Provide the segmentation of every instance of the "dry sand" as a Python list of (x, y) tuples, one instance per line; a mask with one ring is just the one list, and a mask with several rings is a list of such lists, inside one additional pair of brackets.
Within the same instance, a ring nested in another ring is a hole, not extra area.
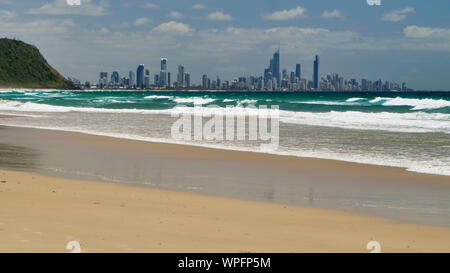
[(450, 252), (450, 228), (417, 225), (352, 213), (314, 208), (247, 201), (137, 187), (125, 186), (99, 182), (89, 182), (48, 177), (29, 173), (6, 171), (0, 172), (0, 198), (0, 252), (68, 252), (65, 245), (70, 241), (79, 240), (83, 252), (292, 252), (368, 252), (365, 245), (372, 240), (380, 241), (383, 252)]

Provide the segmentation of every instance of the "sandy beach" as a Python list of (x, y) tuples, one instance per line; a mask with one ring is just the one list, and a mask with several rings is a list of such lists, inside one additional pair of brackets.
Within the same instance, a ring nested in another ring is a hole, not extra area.
[[(368, 252), (365, 245), (372, 240), (379, 241), (384, 252), (450, 252), (450, 228), (446, 227), (449, 188), (448, 177), (409, 172), (401, 168), (377, 166), (326, 160), (212, 149), (182, 145), (146, 142), (67, 132), (2, 126), (0, 137), (0, 181), (0, 252), (68, 252), (65, 247), (69, 241), (79, 241), (84, 252)], [(379, 206), (361, 206), (367, 198)], [(415, 205), (408, 209), (409, 202)], [(382, 206), (385, 202), (392, 207)]]
[(337, 211), (236, 200), (192, 194), (94, 182), (87, 182), (49, 177), (23, 172), (1, 171), (0, 191), (0, 243), (0, 252), (69, 252), (65, 248), (69, 241), (78, 240), (84, 252), (294, 252), (369, 252), (365, 248), (368, 241), (376, 240), (381, 243), (383, 252), (450, 252), (450, 229), (402, 223), (375, 217)]

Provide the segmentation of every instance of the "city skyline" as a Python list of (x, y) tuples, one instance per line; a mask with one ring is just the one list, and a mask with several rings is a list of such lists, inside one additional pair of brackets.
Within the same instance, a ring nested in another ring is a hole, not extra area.
[(171, 82), (171, 74), (168, 70), (168, 58), (162, 57), (160, 63), (160, 71), (154, 72), (154, 80), (152, 84), (150, 70), (145, 68), (144, 63), (138, 66), (136, 71), (137, 81), (134, 81), (134, 74), (133, 70), (129, 70), (129, 77), (120, 77), (117, 71), (112, 72), (110, 78), (108, 78), (108, 72), (100, 72), (98, 83), (84, 82), (74, 78), (68, 78), (79, 86), (88, 89), (92, 88), (145, 89), (150, 89), (154, 88), (163, 89), (192, 89), (215, 90), (238, 90), (261, 91), (412, 91), (405, 82), (400, 83), (393, 81), (382, 81), (380, 77), (378, 80), (373, 81), (365, 77), (358, 80), (355, 78), (348, 79), (335, 72), (326, 74), (326, 76), (321, 76), (319, 65), (320, 67), (319, 55), (315, 55), (313, 63), (313, 74), (311, 78), (301, 74), (302, 63), (295, 64), (295, 69), (288, 73), (287, 69), (283, 68), (280, 74), (280, 47), (273, 54), (270, 60), (268, 68), (264, 69), (262, 76), (258, 75), (245, 75), (230, 79), (221, 79), (220, 75), (215, 75), (216, 79), (212, 78), (206, 73), (202, 75), (200, 84), (191, 84), (190, 73), (185, 72), (185, 66), (179, 63), (175, 81)]
[[(446, 13), (450, 8), (450, 2), (442, 0), (434, 1), (432, 5), (416, 0), (383, 1), (381, 6), (370, 6), (364, 1), (307, 1), (282, 0), (278, 1), (223, 1), (139, 0), (128, 2), (113, 0), (82, 0), (79, 7), (68, 6), (65, 0), (26, 0), (20, 1), (0, 1), (0, 21), (3, 36), (19, 39), (37, 46), (51, 64), (64, 75), (93, 82), (97, 81), (99, 71), (118, 71), (122, 76), (129, 73), (124, 67), (132, 68), (143, 61), (150, 71), (160, 71), (156, 56), (164, 56), (177, 62), (171, 69), (172, 80), (177, 78), (175, 65), (184, 64), (189, 66), (192, 82), (198, 84), (204, 72), (230, 79), (245, 74), (260, 75), (262, 67), (267, 67), (267, 57), (281, 46), (283, 52), (280, 61), (289, 71), (298, 63), (309, 63), (312, 56), (319, 54), (323, 73), (337, 71), (346, 78), (388, 79), (406, 83), (416, 90), (450, 90), (450, 84), (445, 78), (450, 72), (450, 21)], [(304, 64), (301, 74), (313, 76), (313, 66)]]

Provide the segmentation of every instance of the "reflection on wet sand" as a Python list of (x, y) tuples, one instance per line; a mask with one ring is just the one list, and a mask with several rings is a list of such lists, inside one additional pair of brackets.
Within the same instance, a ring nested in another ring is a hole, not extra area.
[(351, 163), (336, 161), (219, 150), (188, 146), (145, 142), (67, 132), (12, 127), (3, 127), (0, 133), (0, 168), (30, 171), (52, 176), (86, 180), (113, 182), (180, 191), (185, 191), (243, 199), (296, 205), (320, 207), (369, 213), (401, 220), (408, 220), (419, 223), (446, 225), (450, 226), (450, 185), (447, 177), (408, 172), (404, 169)]
[(39, 167), (39, 155), (38, 151), (30, 148), (0, 143), (0, 168), (21, 171), (36, 171)]

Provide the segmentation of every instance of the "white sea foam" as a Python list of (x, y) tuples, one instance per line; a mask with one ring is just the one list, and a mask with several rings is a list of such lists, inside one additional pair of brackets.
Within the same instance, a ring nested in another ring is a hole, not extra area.
[[(442, 132), (450, 134), (450, 114), (417, 112), (409, 113), (391, 113), (387, 112), (373, 113), (350, 111), (341, 112), (335, 111), (317, 113), (311, 112), (298, 112), (279, 110), (280, 122), (295, 124), (299, 124), (315, 126), (335, 127), (347, 129), (374, 130), (382, 130), (398, 132)], [(27, 102), (5, 101), (0, 100), (0, 110), (4, 111), (27, 112), (63, 112), (112, 113), (139, 114), (160, 114), (169, 115), (175, 113), (187, 113), (195, 115), (201, 115), (206, 113), (213, 114), (217, 113), (218, 108), (202, 107), (193, 107), (179, 106), (172, 109), (152, 110), (130, 109), (118, 109), (73, 107), (57, 106)], [(245, 107), (235, 106), (237, 107), (229, 107), (224, 111), (223, 115), (261, 115), (260, 109)], [(274, 110), (268, 109), (266, 113), (271, 114)]]
[(384, 101), (392, 99), (393, 98), (382, 97), (379, 97), (375, 98), (369, 101), (371, 103), (376, 103), (382, 101)]
[(191, 103), (195, 105), (202, 105), (210, 103), (215, 101), (217, 99), (207, 98), (194, 97), (190, 98), (175, 98), (174, 101), (181, 104), (189, 104)]
[(345, 102), (331, 101), (295, 101), (292, 103), (305, 104), (322, 105), (347, 105), (349, 104)]
[(146, 99), (173, 99), (173, 96), (156, 95), (155, 95), (153, 95), (144, 97)]
[(364, 98), (350, 98), (345, 101), (347, 102), (354, 102), (362, 100), (364, 100)]
[(335, 127), (349, 129), (374, 130), (380, 130), (400, 132), (444, 132), (450, 134), (450, 114), (417, 112), (411, 113), (391, 113), (387, 112), (375, 113), (371, 113), (352, 111), (347, 111), (343, 112), (333, 111), (321, 113), (305, 112), (296, 112), (280, 111), (281, 121), (287, 123), (302, 124), (306, 125)]
[(110, 100), (110, 102), (115, 103), (135, 103), (135, 101), (125, 100), (117, 100), (114, 99)]
[(258, 100), (255, 100), (246, 99), (238, 101), (237, 106), (237, 107), (241, 107), (246, 106), (252, 104), (254, 104), (258, 102)]
[(396, 98), (390, 99), (383, 103), (384, 106), (413, 106), (412, 110), (436, 109), (447, 107), (450, 107), (450, 101), (449, 101), (442, 99), (437, 100), (433, 99), (413, 99), (397, 97)]

